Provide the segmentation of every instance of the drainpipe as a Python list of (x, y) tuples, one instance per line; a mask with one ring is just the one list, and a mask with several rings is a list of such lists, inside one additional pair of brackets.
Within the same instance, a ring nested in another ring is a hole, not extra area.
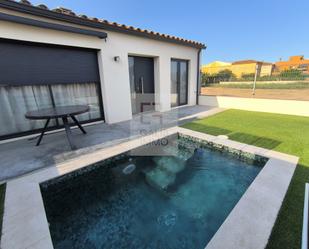
[(200, 86), (200, 57), (202, 49), (206, 49), (206, 47), (202, 47), (204, 48), (199, 48), (198, 52), (197, 61), (197, 75), (196, 90), (196, 105), (200, 104), (199, 103)]

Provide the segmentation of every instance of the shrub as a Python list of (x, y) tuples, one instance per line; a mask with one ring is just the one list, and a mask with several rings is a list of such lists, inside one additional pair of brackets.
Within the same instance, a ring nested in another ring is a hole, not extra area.
[(243, 73), (241, 77), (241, 79), (245, 80), (249, 80), (250, 81), (254, 80), (255, 74), (253, 73), (248, 73), (250, 74)]
[(213, 84), (218, 83), (221, 81), (229, 81), (237, 79), (235, 78), (237, 77), (233, 74), (231, 70), (225, 69), (227, 70), (223, 70), (215, 74), (203, 73), (202, 72), (201, 81), (201, 85), (204, 86), (205, 86), (209, 84)]
[(279, 76), (281, 80), (304, 80), (305, 78), (305, 77), (301, 71), (296, 69), (287, 69), (289, 70), (282, 71)]
[(235, 79), (236, 79), (236, 77), (232, 72), (231, 70), (225, 69), (226, 70), (219, 71), (216, 75), (216, 76), (219, 80), (220, 81), (229, 81)]

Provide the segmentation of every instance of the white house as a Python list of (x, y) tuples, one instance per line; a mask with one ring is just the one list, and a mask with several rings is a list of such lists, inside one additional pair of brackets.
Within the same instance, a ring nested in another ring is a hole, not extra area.
[[(23, 135), (35, 132), (42, 127), (43, 123), (26, 120), (24, 114), (30, 110), (53, 106), (72, 104), (88, 104), (92, 110), (87, 114), (79, 116), (81, 121), (88, 122), (103, 120), (108, 123), (113, 123), (131, 119), (133, 114), (154, 109), (158, 111), (165, 111), (180, 105), (195, 105), (197, 100), (200, 52), (205, 46), (204, 44), (171, 36), (127, 26), (81, 15), (77, 15), (70, 10), (63, 8), (50, 10), (44, 5), (34, 6), (29, 2), (25, 0), (18, 2), (6, 0), (0, 0), (0, 139)], [(50, 125), (58, 128), (60, 124), (55, 121)]]

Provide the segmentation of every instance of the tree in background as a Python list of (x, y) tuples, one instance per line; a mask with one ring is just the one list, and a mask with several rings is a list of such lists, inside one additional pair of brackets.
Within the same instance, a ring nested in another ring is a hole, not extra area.
[(217, 72), (219, 73), (212, 74), (206, 73), (202, 73), (201, 82), (202, 82), (202, 86), (207, 86), (205, 85), (219, 83), (222, 81), (229, 81), (234, 80), (236, 79), (236, 75), (231, 72), (233, 71), (226, 69), (224, 70)]
[(219, 82), (222, 81), (229, 81), (233, 80), (237, 78), (235, 74), (233, 74), (231, 70), (226, 69), (224, 70), (223, 70), (217, 73), (216, 76), (218, 78)]
[(205, 85), (210, 84), (210, 80), (211, 74), (207, 73), (203, 73), (202, 71), (201, 78), (201, 85), (203, 86), (207, 86)]

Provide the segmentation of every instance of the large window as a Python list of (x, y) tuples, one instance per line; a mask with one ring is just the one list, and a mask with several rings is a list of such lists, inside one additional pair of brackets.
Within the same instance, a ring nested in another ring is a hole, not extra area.
[[(76, 116), (82, 122), (98, 120), (103, 118), (101, 95), (99, 87), (100, 80), (97, 57), (97, 50), (64, 46), (60, 46), (47, 44), (33, 43), (4, 39), (0, 39), (0, 139), (2, 139), (33, 132), (43, 127), (45, 121), (32, 121), (25, 118), (25, 113), (28, 111), (57, 106), (72, 105), (90, 105), (90, 112)], [(50, 124), (50, 128), (58, 128), (62, 125), (61, 120), (53, 120)]]
[(174, 107), (187, 104), (188, 100), (188, 62), (189, 61), (172, 59), (171, 64), (171, 106)]
[[(36, 120), (36, 121), (26, 119), (24, 115), (27, 111), (56, 106), (71, 105), (80, 104), (84, 105), (86, 104), (90, 106), (90, 112), (77, 116), (78, 120), (82, 122), (85, 121), (97, 120), (101, 118), (100, 102), (97, 91), (97, 84), (93, 83), (89, 83), (87, 84), (40, 85), (24, 86), (0, 86), (0, 138), (5, 138), (14, 135), (43, 128), (45, 121)], [(62, 125), (60, 118), (59, 120), (51, 120), (50, 127), (56, 127)]]

